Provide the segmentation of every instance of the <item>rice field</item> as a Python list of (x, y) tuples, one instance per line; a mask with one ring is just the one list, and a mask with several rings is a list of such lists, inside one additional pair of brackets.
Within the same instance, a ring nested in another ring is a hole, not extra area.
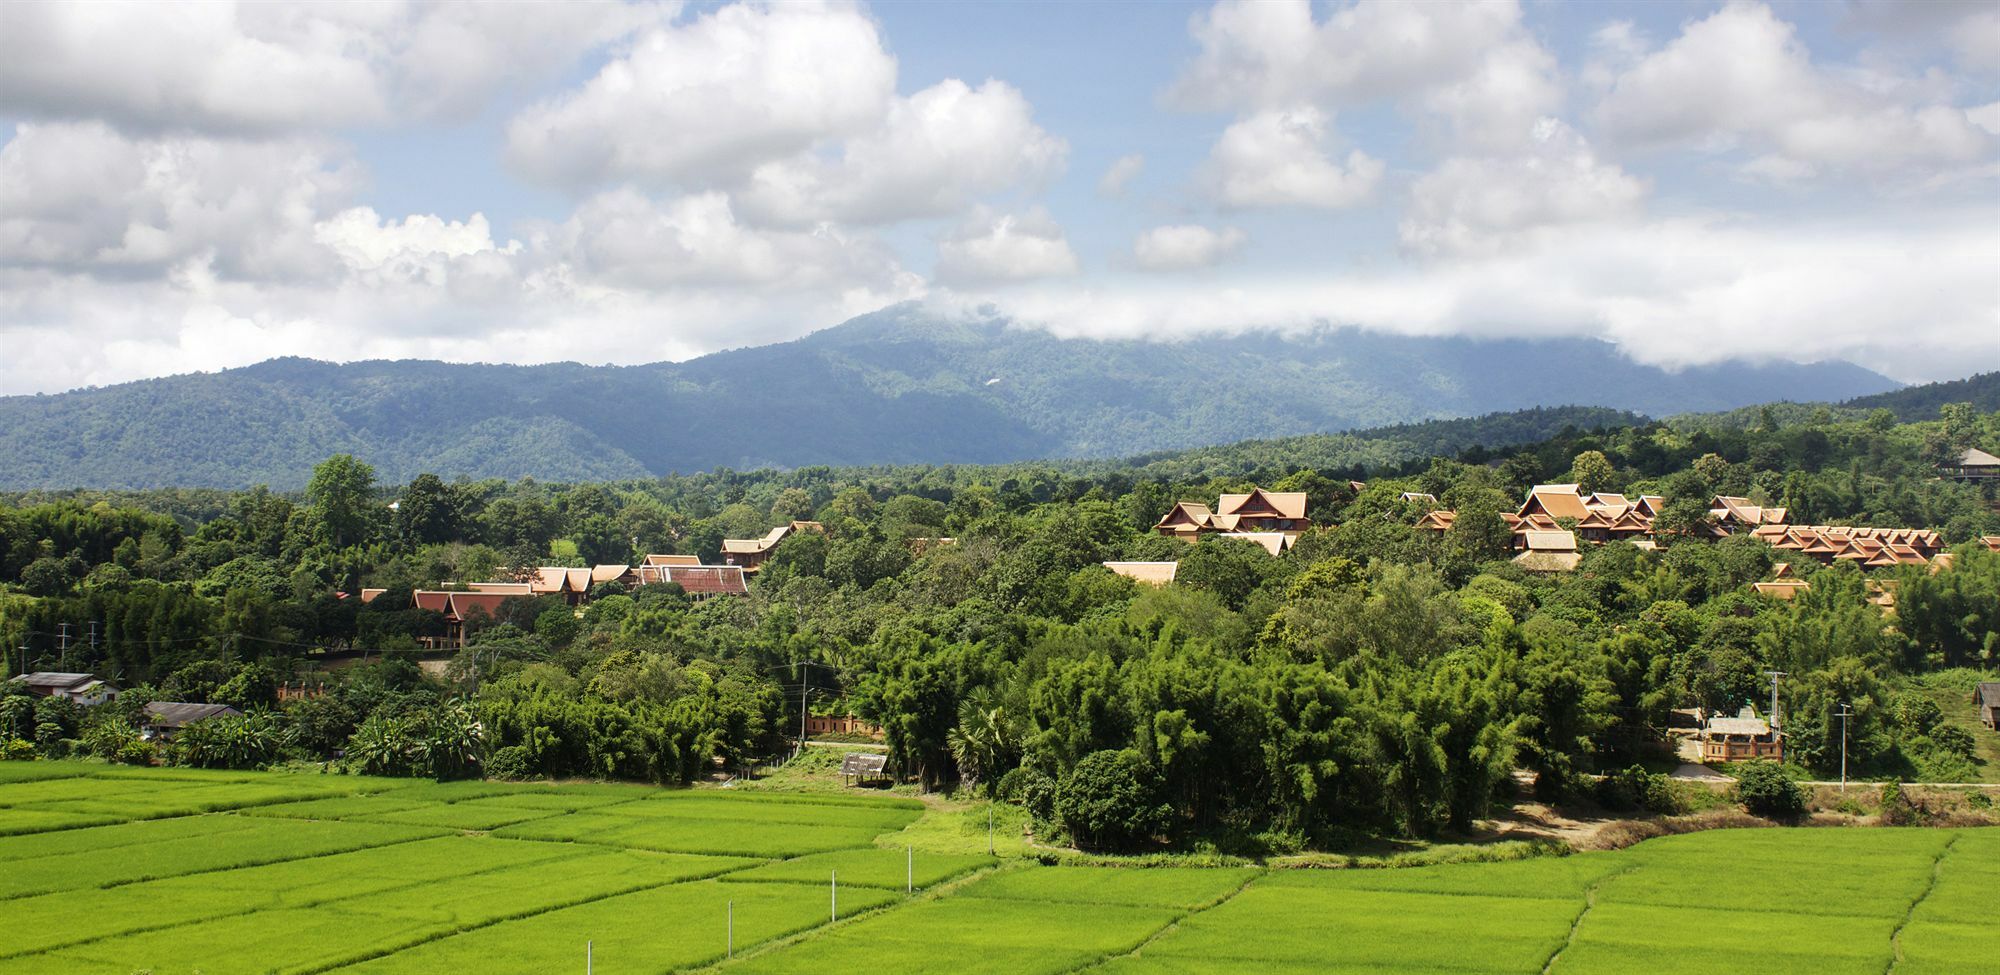
[(920, 803), (877, 796), (673, 790), (614, 784), (439, 783), (343, 776), (193, 772), (37, 762), (0, 764), (0, 973), (93, 973), (171, 975), (583, 971), (587, 945), (593, 973), (731, 972), (817, 975), (832, 971), (1166, 975), (1189, 973), (1643, 973), (1667, 970), (1934, 975), (1998, 971), (1992, 909), (2000, 886), (2000, 829), (1774, 829), (1712, 832), (1657, 839), (1620, 852), (1400, 869), (1292, 870), (1052, 866), (986, 855), (983, 835), (944, 853)]

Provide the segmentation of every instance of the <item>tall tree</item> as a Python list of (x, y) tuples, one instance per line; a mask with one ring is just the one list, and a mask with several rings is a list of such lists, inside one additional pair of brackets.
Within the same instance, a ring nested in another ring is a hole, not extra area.
[(370, 507), (375, 481), (374, 469), (350, 455), (338, 454), (316, 466), (306, 490), (318, 538), (336, 548), (342, 548), (362, 542), (366, 537), (373, 512)]

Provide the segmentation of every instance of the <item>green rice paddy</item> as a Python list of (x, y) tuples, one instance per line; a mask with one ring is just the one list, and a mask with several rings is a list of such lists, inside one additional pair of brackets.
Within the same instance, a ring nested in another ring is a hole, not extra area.
[(587, 943), (593, 973), (737, 972), (818, 975), (834, 971), (1168, 975), (1187, 973), (1643, 973), (1663, 971), (1924, 975), (1995, 972), (2000, 945), (1992, 920), (2000, 878), (2000, 829), (1775, 829), (1719, 831), (1656, 839), (1620, 852), (1397, 869), (1296, 870), (1050, 866), (984, 855), (984, 836), (944, 853), (920, 803), (886, 797), (658, 789), (624, 785), (443, 784), (346, 776), (194, 772), (41, 762), (0, 764), (0, 974), (539, 973), (584, 971)]

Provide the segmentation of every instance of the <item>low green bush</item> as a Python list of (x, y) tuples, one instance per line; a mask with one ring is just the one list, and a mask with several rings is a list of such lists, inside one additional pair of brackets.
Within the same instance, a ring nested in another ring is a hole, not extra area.
[(1734, 794), (1750, 813), (1768, 818), (1791, 818), (1803, 813), (1806, 807), (1806, 793), (1777, 763), (1765, 761), (1743, 763)]

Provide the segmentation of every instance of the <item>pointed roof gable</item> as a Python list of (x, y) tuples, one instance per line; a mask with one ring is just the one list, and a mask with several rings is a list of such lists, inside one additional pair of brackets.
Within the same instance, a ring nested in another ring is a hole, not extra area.
[(1989, 467), (2000, 468), (2000, 457), (1974, 447), (1969, 447), (1957, 458), (1957, 466), (1964, 468), (1971, 467)]
[(1253, 488), (1248, 494), (1224, 494), (1220, 496), (1217, 508), (1217, 514), (1244, 517), (1274, 517), (1283, 519), (1302, 520), (1306, 518), (1307, 495), (1303, 492), (1272, 492), (1259, 488)]
[(1213, 513), (1205, 504), (1183, 501), (1175, 504), (1155, 525), (1155, 530), (1193, 531), (1208, 528)]
[(1571, 518), (1580, 520), (1588, 515), (1589, 511), (1580, 495), (1576, 484), (1534, 485), (1519, 511), (1522, 517), (1538, 513), (1545, 514), (1552, 518)]

